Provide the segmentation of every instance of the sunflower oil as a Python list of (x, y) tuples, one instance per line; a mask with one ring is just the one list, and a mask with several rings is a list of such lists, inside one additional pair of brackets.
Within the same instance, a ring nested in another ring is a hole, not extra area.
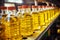
[(39, 30), (45, 29), (43, 28), (45, 25), (45, 15), (43, 9), (43, 7), (42, 6), (38, 6), (39, 14), (39, 25), (41, 29)]
[(2, 40), (6, 39), (5, 34), (5, 26), (0, 20), (0, 38), (1, 40), (4, 39)]
[(53, 19), (52, 7), (50, 5), (51, 10), (50, 8), (51, 18), (51, 22)]
[[(1, 22), (3, 26), (2, 27), (4, 26), (4, 31), (2, 35), (4, 38), (2, 39), (7, 40), (5, 39), (10, 38), (9, 34), (10, 35), (9, 33), (11, 31), (7, 29), (10, 27), (7, 27), (8, 23), (6, 26), (6, 19), (5, 21), (7, 14), (6, 15), (7, 12), (5, 10), (8, 8), (6, 7), (1, 7), (3, 12), (1, 14), (2, 18), (1, 17)], [(5, 11), (5, 14), (4, 12)], [(7, 30), (8, 30), (8, 31), (7, 32)]]
[(32, 5), (32, 14), (33, 22), (32, 20), (34, 30), (36, 31), (40, 29), (39, 22), (39, 14), (37, 10), (37, 6)]
[(22, 11), (23, 17), (21, 23), (20, 31), (22, 36), (25, 37), (27, 37), (33, 34), (33, 30), (32, 21), (32, 17), (29, 11), (30, 9), (31, 11), (30, 7), (29, 9), (27, 5), (22, 5)]
[(52, 5), (51, 9), (52, 8), (51, 10), (52, 14), (52, 21), (54, 18), (54, 7)]
[[(8, 14), (6, 20), (7, 31), (9, 32), (6, 33), (10, 33), (10, 38), (11, 36), (10, 40), (21, 40), (22, 38), (19, 31), (19, 21), (17, 17), (12, 14), (13, 13), (12, 10), (15, 10), (15, 7), (8, 7)], [(7, 26), (7, 24), (8, 24), (8, 25)], [(9, 27), (9, 28), (8, 29), (8, 27)], [(10, 30), (11, 31), (9, 31), (9, 30)], [(19, 37), (20, 37), (20, 38), (19, 39)], [(8, 39), (7, 38), (7, 40), (8, 40)]]
[(47, 27), (48, 25), (48, 13), (46, 9), (46, 6), (41, 6), (43, 7), (43, 11), (45, 16), (45, 23)]
[(50, 13), (49, 4), (50, 3), (46, 2), (47, 5), (46, 6), (47, 18), (47, 22), (49, 26), (50, 23)]
[(54, 6), (52, 6), (53, 9), (52, 14), (53, 12), (53, 17), (55, 20), (54, 13)]
[(51, 10), (50, 6), (47, 6), (48, 10), (48, 19), (50, 23), (51, 21)]
[[(4, 11), (6, 8), (2, 6), (0, 8), (2, 12), (0, 15), (0, 40), (2, 40), (6, 39), (5, 34), (5, 25), (3, 21), (5, 20), (2, 20), (3, 15), (2, 17), (3, 13), (4, 15)], [(4, 18), (3, 17), (3, 19), (4, 19)]]

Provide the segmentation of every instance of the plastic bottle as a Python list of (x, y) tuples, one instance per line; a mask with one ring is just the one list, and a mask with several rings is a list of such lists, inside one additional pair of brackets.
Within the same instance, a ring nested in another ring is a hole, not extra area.
[(34, 31), (36, 31), (40, 29), (39, 22), (39, 14), (37, 9), (38, 7), (34, 5), (32, 5), (32, 13), (31, 11), (32, 15), (33, 21), (32, 20)]
[(43, 8), (44, 15), (45, 19), (45, 25), (48, 26), (48, 13), (46, 9), (46, 6), (42, 6)]
[(22, 36), (25, 37), (27, 37), (33, 34), (33, 30), (32, 21), (32, 17), (29, 11), (30, 10), (32, 10), (26, 5), (22, 5), (22, 11), (23, 17), (21, 23), (20, 31)]
[(0, 15), (1, 15), (1, 21), (4, 22), (5, 17), (6, 19), (7, 14), (3, 12), (7, 9), (7, 8), (3, 6), (0, 7), (2, 12)]
[(4, 12), (4, 10), (7, 8), (3, 6), (0, 7), (0, 8), (2, 12), (0, 15), (0, 39), (2, 40), (6, 40), (5, 33), (5, 27), (6, 27), (4, 23), (4, 18), (7, 16), (3, 16)]
[[(19, 31), (19, 20), (15, 15), (14, 17), (13, 13), (14, 15), (13, 10), (15, 10), (15, 7), (7, 7), (8, 10), (7, 13), (8, 14), (6, 18), (6, 30), (7, 28), (6, 33), (10, 33), (10, 39), (13, 40), (21, 40), (22, 38)], [(7, 37), (9, 36), (8, 34)], [(8, 25), (7, 26), (7, 24), (8, 24)], [(9, 27), (9, 28), (8, 29), (8, 27)], [(8, 40), (8, 39), (7, 38), (7, 40)]]
[(47, 7), (46, 5), (47, 10), (47, 14), (48, 18), (47, 16), (48, 20), (48, 24), (50, 24), (51, 16), (50, 10), (48, 5)]
[(43, 9), (42, 5), (41, 7), (40, 5), (40, 10), (39, 14), (40, 18), (39, 17), (40, 21), (40, 26), (42, 26), (40, 27), (45, 26), (45, 15)]

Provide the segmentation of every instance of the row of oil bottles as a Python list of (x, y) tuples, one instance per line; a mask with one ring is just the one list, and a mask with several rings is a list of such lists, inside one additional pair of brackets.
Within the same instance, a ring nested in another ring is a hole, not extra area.
[(59, 14), (59, 9), (53, 6), (43, 6), (45, 5), (39, 6), (41, 5), (37, 6), (31, 5), (33, 6), (25, 5), (21, 5), (23, 6), (18, 6), (18, 10), (17, 12), (15, 7), (5, 7), (1, 6), (0, 8), (2, 12), (0, 15), (0, 39), (7, 40), (22, 40), (23, 37), (28, 37), (34, 34), (36, 30), (37, 31), (41, 31), (44, 27), (45, 29), (45, 26), (48, 26)]

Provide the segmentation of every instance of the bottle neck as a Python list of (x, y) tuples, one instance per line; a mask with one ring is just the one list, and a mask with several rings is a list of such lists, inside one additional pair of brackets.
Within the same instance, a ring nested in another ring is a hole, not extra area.
[(3, 10), (0, 11), (2, 11), (1, 15), (5, 14), (4, 13)]
[(32, 12), (37, 12), (37, 8), (32, 8)]
[(26, 11), (25, 7), (24, 9), (23, 7), (21, 12), (23, 15)]
[(31, 12), (31, 9), (29, 8), (24, 8), (26, 9), (22, 9), (22, 14)]
[(17, 16), (16, 10), (12, 10), (13, 15), (12, 13), (12, 15)]
[(12, 11), (8, 10), (7, 15), (7, 21), (10, 22), (10, 16), (12, 13)]
[(38, 8), (39, 11), (44, 11), (46, 9), (42, 8)]

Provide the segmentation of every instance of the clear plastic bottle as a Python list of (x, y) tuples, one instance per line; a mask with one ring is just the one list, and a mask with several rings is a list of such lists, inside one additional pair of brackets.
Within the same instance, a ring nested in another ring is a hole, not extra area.
[(2, 13), (0, 14), (1, 16), (1, 21), (4, 22), (5, 17), (6, 19), (7, 13), (6, 15), (5, 11), (7, 8), (3, 6), (1, 6), (1, 9)]
[(33, 30), (32, 21), (32, 17), (29, 11), (30, 10), (32, 10), (26, 5), (22, 5), (22, 12), (23, 16), (22, 20), (20, 24), (21, 24), (20, 31), (22, 36), (25, 37), (29, 36), (33, 34)]
[(45, 25), (48, 26), (48, 13), (46, 9), (46, 6), (41, 6), (43, 7), (43, 11), (45, 19)]
[(32, 20), (34, 31), (36, 31), (40, 29), (39, 22), (39, 13), (37, 9), (38, 7), (34, 5), (32, 5), (32, 14), (33, 22)]
[[(10, 33), (10, 27), (7, 26), (10, 24), (7, 24), (5, 18), (6, 20), (7, 13), (6, 15), (7, 12), (5, 10), (7, 10), (7, 7), (1, 7), (3, 12), (2, 13), (1, 16), (2, 14), (1, 22), (3, 26), (4, 24), (4, 34), (3, 32), (4, 36), (5, 39), (3, 40), (9, 39), (7, 38), (11, 38)], [(5, 12), (4, 14), (4, 10)]]
[(54, 8), (55, 7), (51, 6), (51, 10), (52, 18), (50, 19), (54, 20)]
[(50, 5), (49, 10), (50, 8), (51, 18), (51, 22), (53, 20), (53, 16), (52, 7)]
[(41, 7), (40, 5), (39, 17), (40, 21), (40, 26), (42, 26), (40, 27), (45, 26), (45, 15), (43, 9), (42, 5)]
[[(5, 25), (6, 25), (6, 31), (5, 29), (6, 33), (8, 33), (10, 34), (6, 36), (8, 37), (10, 36), (10, 40), (21, 40), (22, 38), (19, 31), (19, 20), (15, 15), (14, 17), (13, 13), (14, 15), (13, 10), (15, 10), (15, 7), (7, 7), (8, 11), (7, 12), (8, 16), (7, 14)], [(7, 40), (9, 40), (8, 38)]]
[(54, 21), (54, 6), (52, 6), (52, 7), (53, 19)]
[(4, 23), (5, 22), (4, 19), (6, 16), (5, 14), (3, 17), (4, 11), (6, 8), (7, 7), (1, 6), (0, 8), (2, 12), (0, 15), (0, 39), (2, 40), (6, 40), (5, 33), (5, 27), (6, 27)]
[(50, 23), (51, 17), (50, 19), (51, 16), (49, 15), (51, 15), (49, 7), (50, 6), (46, 6), (47, 10), (47, 14), (48, 18), (47, 16), (48, 20), (48, 24), (50, 24)]

